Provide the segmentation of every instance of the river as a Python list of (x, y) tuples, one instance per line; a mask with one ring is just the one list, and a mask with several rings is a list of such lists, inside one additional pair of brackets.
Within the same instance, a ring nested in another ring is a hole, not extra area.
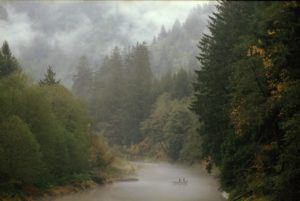
[[(203, 170), (194, 170), (188, 167), (162, 163), (137, 163), (141, 168), (138, 169), (136, 177), (140, 180), (136, 181), (124, 182), (116, 182), (112, 184), (97, 187), (97, 188), (57, 198), (50, 199), (52, 201), (225, 201), (222, 197), (221, 193), (218, 189), (219, 185), (217, 181), (209, 175)], [(175, 184), (174, 182), (179, 180), (179, 177), (184, 178), (189, 182), (186, 184)]]

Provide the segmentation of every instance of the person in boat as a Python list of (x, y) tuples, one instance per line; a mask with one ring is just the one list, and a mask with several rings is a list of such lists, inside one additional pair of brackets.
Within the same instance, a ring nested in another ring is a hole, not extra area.
[(188, 183), (188, 181), (189, 180), (185, 179), (185, 176), (183, 179), (183, 183)]

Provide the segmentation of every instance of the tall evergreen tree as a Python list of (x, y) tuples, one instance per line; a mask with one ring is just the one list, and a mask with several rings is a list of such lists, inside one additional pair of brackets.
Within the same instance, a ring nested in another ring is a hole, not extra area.
[(14, 56), (13, 56), (11, 52), (7, 41), (4, 41), (3, 45), (0, 51), (0, 78), (7, 76), (14, 72), (18, 71), (22, 70), (21, 69), (17, 61)]
[(195, 100), (193, 104), (193, 110), (197, 113), (202, 125), (199, 130), (202, 135), (204, 155), (207, 159), (219, 166), (221, 171), (220, 176), (222, 187), (231, 192), (230, 200), (260, 199), (267, 200), (296, 200), (299, 196), (298, 168), (300, 160), (296, 144), (300, 142), (296, 134), (298, 127), (297, 121), (299, 112), (297, 108), (299, 85), (298, 87), (299, 69), (295, 66), (299, 65), (299, 46), (298, 42), (299, 24), (299, 18), (296, 14), (299, 10), (299, 3), (293, 2), (221, 2), (218, 6), (218, 12), (211, 17), (209, 27), (211, 33), (203, 37), (199, 44), (200, 52), (199, 58), (203, 66), (197, 73), (198, 80), (195, 85)]
[(8, 59), (12, 57), (12, 53), (11, 52), (7, 41), (4, 41), (3, 45), (1, 49), (2, 55), (3, 53), (3, 57), (8, 58)]
[(41, 79), (39, 83), (42, 87), (42, 85), (58, 85), (60, 82), (60, 80), (56, 80), (55, 77), (56, 73), (54, 72), (52, 67), (50, 65), (47, 70), (47, 72), (48, 73), (44, 74), (44, 78), (42, 81)]
[[(202, 130), (204, 145), (204, 154), (208, 157), (212, 156), (214, 163), (220, 165), (222, 158), (222, 152), (221, 148), (225, 138), (228, 133), (232, 129), (229, 122), (228, 114), (230, 109), (229, 94), (230, 87), (229, 80), (231, 71), (232, 53), (233, 46), (238, 41), (240, 34), (247, 32), (247, 30), (238, 28), (242, 25), (246, 23), (252, 10), (246, 6), (249, 5), (242, 2), (223, 2), (217, 7), (219, 12), (215, 12), (210, 18), (209, 29), (211, 33), (210, 35), (204, 35), (199, 44), (200, 54), (198, 58), (202, 65), (201, 70), (196, 72), (198, 79), (195, 86), (196, 96), (196, 100), (193, 105), (193, 110), (199, 115), (199, 119), (203, 122)], [(241, 16), (237, 19), (235, 18)]]
[(187, 73), (184, 69), (180, 69), (177, 73), (173, 75), (173, 84), (172, 89), (173, 87), (172, 93), (174, 97), (180, 99), (191, 95), (192, 87), (192, 79), (190, 75), (189, 77), (188, 71)]
[(83, 56), (79, 59), (79, 63), (77, 67), (77, 73), (73, 78), (73, 83), (72, 90), (76, 96), (82, 99), (83, 100), (88, 100), (91, 95), (92, 85), (91, 87), (92, 81), (92, 73), (88, 63), (87, 57)]
[(126, 143), (129, 145), (134, 144), (142, 140), (142, 134), (139, 130), (139, 126), (140, 122), (146, 118), (149, 114), (150, 110), (150, 106), (153, 101), (152, 95), (152, 91), (153, 75), (150, 66), (149, 54), (148, 49), (145, 43), (140, 44), (138, 42), (137, 45), (133, 47), (131, 55), (125, 67), (126, 75), (127, 75), (126, 79), (128, 90), (126, 97), (126, 102), (127, 114), (131, 116), (129, 120), (128, 124), (131, 125), (128, 132), (131, 133)]
[(158, 36), (158, 40), (164, 39), (167, 35), (167, 33), (164, 25), (162, 25), (161, 30)]

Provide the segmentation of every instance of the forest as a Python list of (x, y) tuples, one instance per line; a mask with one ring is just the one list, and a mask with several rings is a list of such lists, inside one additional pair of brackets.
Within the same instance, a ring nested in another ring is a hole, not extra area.
[[(61, 186), (87, 181), (106, 184), (115, 176), (125, 174), (120, 166), (128, 165), (129, 161), (162, 161), (174, 164), (183, 164), (188, 167), (200, 165), (210, 174), (216, 176), (220, 189), (228, 193), (228, 201), (295, 201), (300, 199), (300, 50), (300, 3), (296, 1), (257, 1), (253, 2), (237, 1), (219, 1), (214, 3), (196, 7), (191, 10), (185, 21), (175, 20), (171, 29), (161, 25), (159, 33), (153, 37), (151, 42), (134, 42), (128, 46), (116, 45), (103, 55), (103, 59), (95, 60), (92, 52), (85, 52), (68, 61), (69, 57), (61, 60), (49, 50), (49, 54), (56, 58), (54, 64), (60, 61), (73, 68), (71, 79), (65, 79), (67, 70), (58, 68), (52, 64), (43, 67), (43, 77), (37, 64), (40, 59), (27, 60), (28, 55), (33, 55), (37, 45), (24, 56), (16, 57), (10, 46), (13, 41), (6, 41), (5, 35), (1, 35), (3, 43), (0, 53), (0, 199), (7, 200), (17, 194), (17, 200), (29, 200), (33, 194), (39, 194), (54, 186)], [(3, 13), (0, 17), (0, 24), (5, 21)], [(207, 18), (203, 18), (202, 13), (207, 14)]]

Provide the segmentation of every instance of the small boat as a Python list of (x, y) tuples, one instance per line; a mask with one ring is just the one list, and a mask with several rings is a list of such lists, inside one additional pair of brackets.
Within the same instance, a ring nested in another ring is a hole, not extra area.
[(188, 183), (188, 179), (187, 181), (184, 177), (181, 181), (180, 177), (178, 181), (173, 181), (173, 184), (178, 185), (187, 185)]
[(173, 181), (173, 184), (178, 185), (187, 185), (188, 183), (188, 181), (181, 182), (177, 181)]

